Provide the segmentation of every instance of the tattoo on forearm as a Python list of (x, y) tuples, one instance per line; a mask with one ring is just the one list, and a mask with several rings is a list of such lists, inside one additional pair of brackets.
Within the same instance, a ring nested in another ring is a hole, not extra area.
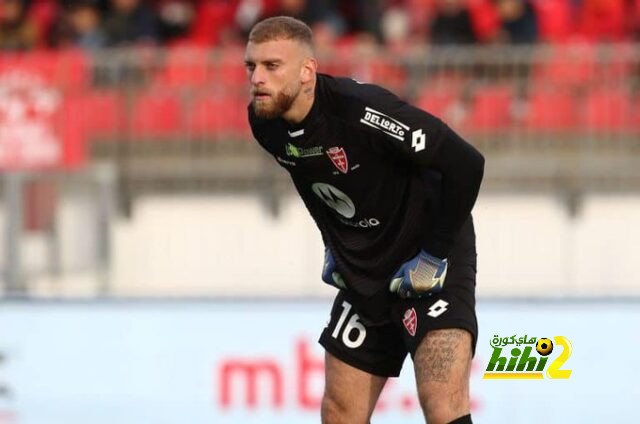
[(463, 358), (456, 358), (466, 350), (461, 349), (462, 343), (468, 343), (468, 337), (466, 337), (465, 330), (457, 329), (448, 329), (446, 330), (438, 330), (428, 333), (426, 340), (422, 343), (415, 356), (415, 369), (418, 374), (424, 376), (426, 381), (449, 382), (452, 365)]

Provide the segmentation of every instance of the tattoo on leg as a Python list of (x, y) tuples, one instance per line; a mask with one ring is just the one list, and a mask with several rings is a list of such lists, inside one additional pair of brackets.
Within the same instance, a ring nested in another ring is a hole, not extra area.
[(422, 343), (421, 343), (415, 356), (415, 369), (418, 374), (424, 376), (425, 381), (448, 382), (452, 366), (456, 361), (461, 359), (456, 357), (460, 350), (461, 343), (467, 343), (466, 331), (461, 329), (447, 329), (443, 330), (436, 330), (429, 332)]

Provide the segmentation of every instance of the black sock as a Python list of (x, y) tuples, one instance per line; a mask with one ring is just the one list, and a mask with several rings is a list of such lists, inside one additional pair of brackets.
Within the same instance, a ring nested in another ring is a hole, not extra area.
[(463, 416), (456, 419), (450, 422), (449, 424), (472, 424), (471, 415), (469, 414), (464, 416)]

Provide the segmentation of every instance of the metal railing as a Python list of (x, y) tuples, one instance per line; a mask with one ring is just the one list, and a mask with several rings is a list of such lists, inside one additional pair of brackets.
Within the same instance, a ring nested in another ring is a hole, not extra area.
[[(339, 48), (319, 54), (320, 71), (381, 84), (413, 103), (441, 118), (487, 155), (489, 162), (484, 186), (485, 190), (557, 190), (574, 194), (592, 190), (639, 190), (640, 182), (640, 44), (579, 44), (568, 45), (436, 47), (422, 46), (399, 52), (376, 48)], [(0, 56), (0, 88), (3, 73), (29, 73), (38, 68), (44, 79), (58, 90), (68, 109), (61, 119), (84, 130), (89, 160), (106, 160), (116, 164), (119, 172), (121, 209), (126, 211), (137, 193), (151, 191), (254, 190), (280, 191), (271, 187), (283, 185), (283, 174), (254, 146), (246, 120), (247, 86), (242, 47), (220, 50), (177, 47), (161, 49), (144, 47), (93, 52), (55, 52)], [(5, 128), (15, 102), (0, 101), (0, 128)]]
[[(253, 142), (246, 120), (247, 88), (242, 49), (220, 50), (175, 48), (154, 50), (148, 48), (84, 52), (53, 52), (16, 55), (0, 54), (0, 139), (30, 120), (34, 110), (49, 110), (54, 102), (61, 108), (42, 122), (81, 131), (84, 153), (78, 153), (73, 163), (84, 160), (87, 171), (64, 167), (55, 174), (25, 171), (17, 179), (50, 182), (69, 194), (81, 187), (103, 187), (98, 198), (84, 203), (97, 239), (87, 265), (99, 274), (97, 291), (107, 285), (109, 270), (109, 215), (106, 209), (113, 185), (120, 212), (130, 213), (138, 196), (145, 193), (204, 192), (255, 192), (274, 215), (278, 213), (281, 198), (292, 191), (287, 175)], [(399, 52), (380, 49), (324, 51), (319, 57), (320, 71), (384, 85), (408, 101), (440, 117), (484, 153), (487, 161), (483, 191), (538, 191), (562, 195), (570, 213), (579, 213), (583, 193), (640, 190), (640, 44), (610, 44), (606, 45), (425, 47)], [(23, 195), (14, 175), (6, 174), (4, 188), (5, 210), (10, 218), (5, 235), (5, 289), (17, 294), (23, 291), (25, 278), (20, 271), (20, 253), (11, 249), (21, 242), (22, 215), (32, 213), (21, 209)], [(52, 275), (60, 272), (55, 226), (44, 227), (50, 257), (43, 266)], [(90, 170), (105, 162), (115, 173), (105, 186)], [(8, 146), (0, 146), (0, 160), (9, 150)]]

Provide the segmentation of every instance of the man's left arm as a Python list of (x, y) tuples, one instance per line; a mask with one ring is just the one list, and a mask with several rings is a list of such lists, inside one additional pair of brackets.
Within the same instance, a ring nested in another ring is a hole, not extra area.
[(478, 194), (484, 171), (484, 159), (481, 153), (463, 139), (438, 118), (401, 100), (394, 94), (378, 86), (369, 84), (359, 84), (349, 79), (340, 79), (338, 84), (349, 100), (347, 112), (364, 130), (369, 132), (384, 144), (385, 150), (392, 150), (403, 163), (418, 170), (436, 170), (441, 176), (441, 214), (433, 229), (423, 242), (424, 250), (439, 258), (446, 258), (450, 252), (460, 229), (470, 214)]
[[(440, 213), (433, 230), (422, 243), (426, 251), (440, 258), (446, 258), (451, 250), (462, 226), (469, 216), (477, 198), (484, 171), (484, 158), (478, 150), (464, 140), (445, 124), (441, 123), (442, 127), (439, 139), (433, 142), (434, 150), (432, 157), (421, 158), (420, 152), (409, 152), (409, 156), (413, 156), (419, 164), (438, 171), (442, 175), (441, 206)], [(428, 147), (430, 141), (424, 140), (425, 151)], [(419, 150), (420, 141), (415, 144)], [(423, 136), (419, 133), (417, 137)]]
[(478, 194), (484, 171), (484, 158), (479, 152), (439, 119), (434, 116), (403, 101), (392, 93), (378, 86), (358, 83), (342, 78), (338, 83), (349, 102), (345, 102), (347, 115), (361, 124), (362, 128), (373, 136), (375, 141), (382, 143), (383, 150), (392, 151), (406, 166), (414, 168), (416, 172), (435, 169), (441, 176), (440, 209), (431, 229), (422, 241), (422, 249), (417, 256), (401, 265), (391, 280), (390, 290), (404, 298), (435, 293), (442, 289), (447, 271), (447, 258), (464, 223), (468, 219)]

